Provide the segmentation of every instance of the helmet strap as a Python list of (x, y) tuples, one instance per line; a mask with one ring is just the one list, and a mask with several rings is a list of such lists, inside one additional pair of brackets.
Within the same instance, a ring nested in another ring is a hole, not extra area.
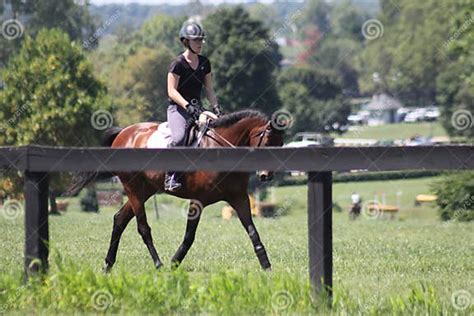
[(191, 47), (189, 40), (190, 39), (184, 39), (183, 42), (186, 48), (190, 50), (193, 54), (198, 55)]
[(191, 47), (190, 45), (189, 47), (188, 47), (190, 51), (196, 55), (198, 55)]

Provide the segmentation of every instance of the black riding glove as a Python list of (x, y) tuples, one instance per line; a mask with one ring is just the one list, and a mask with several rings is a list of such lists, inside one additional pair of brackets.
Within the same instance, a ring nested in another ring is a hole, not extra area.
[(190, 126), (195, 125), (197, 120), (199, 119), (199, 111), (194, 105), (190, 104), (186, 105), (186, 110), (190, 117), (187, 124)]
[(213, 110), (216, 115), (218, 116), (222, 115), (222, 108), (217, 104), (213, 106)]
[(198, 111), (196, 107), (189, 103), (185, 106), (187, 112), (193, 117), (197, 116), (198, 115)]

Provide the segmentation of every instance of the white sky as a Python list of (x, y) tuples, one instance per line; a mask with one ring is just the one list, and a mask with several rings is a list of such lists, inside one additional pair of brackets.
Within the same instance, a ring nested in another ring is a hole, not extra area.
[[(115, 3), (118, 4), (127, 4), (131, 3), (150, 4), (165, 4), (163, 3), (172, 4), (179, 4), (188, 3), (190, 0), (91, 0), (91, 3), (98, 5)], [(201, 3), (206, 4), (217, 4), (226, 2), (227, 3), (238, 3), (251, 2), (255, 2), (254, 0), (201, 0)], [(270, 0), (259, 0), (257, 2), (261, 2), (270, 3), (274, 1)]]

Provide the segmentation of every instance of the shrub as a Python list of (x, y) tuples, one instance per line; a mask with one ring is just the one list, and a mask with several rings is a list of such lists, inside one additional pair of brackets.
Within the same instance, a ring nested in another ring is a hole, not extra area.
[(86, 194), (83, 198), (82, 197), (80, 202), (81, 206), (81, 210), (87, 212), (98, 212), (99, 210), (96, 191), (94, 186), (88, 186), (86, 190)]
[(442, 220), (448, 220), (455, 219), (461, 221), (469, 221), (474, 220), (474, 172), (470, 171), (463, 171), (465, 172), (456, 173), (447, 175), (432, 185), (432, 192), (438, 196), (437, 203), (439, 209), (440, 216)]

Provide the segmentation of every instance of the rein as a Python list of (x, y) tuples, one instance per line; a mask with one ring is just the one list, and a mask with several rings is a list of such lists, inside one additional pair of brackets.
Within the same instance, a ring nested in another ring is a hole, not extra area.
[[(268, 123), (263, 131), (260, 132), (256, 135), (249, 137), (252, 138), (261, 136), (260, 137), (257, 147), (260, 147), (265, 136), (267, 132), (267, 127), (269, 123)], [(214, 129), (209, 129), (208, 131), (212, 131), (213, 135), (217, 136), (232, 148), (236, 148), (237, 146), (234, 145), (224, 137), (221, 135), (215, 132)], [(207, 131), (206, 134), (205, 135), (209, 137), (219, 143), (218, 140), (210, 135), (207, 134)]]

